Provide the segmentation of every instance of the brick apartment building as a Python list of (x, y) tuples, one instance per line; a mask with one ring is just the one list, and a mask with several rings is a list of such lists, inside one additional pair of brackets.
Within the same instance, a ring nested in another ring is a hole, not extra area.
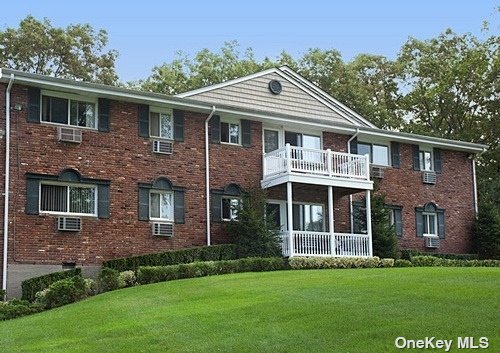
[(10, 190), (0, 201), (2, 212), (2, 285), (15, 288), (21, 279), (61, 269), (62, 263), (73, 263), (91, 270), (107, 259), (229, 241), (223, 230), (222, 223), (235, 217), (234, 207), (239, 201), (242, 190), (254, 187), (266, 188), (269, 199), (268, 207), (282, 230), (284, 256), (370, 256), (372, 252), (369, 196), (376, 180), (377, 188), (384, 193), (399, 240), (399, 247), (430, 251), (460, 253), (468, 252), (476, 205), (474, 156), (485, 148), (481, 145), (384, 130), (378, 128), (288, 68), (281, 67), (174, 96), (169, 96), (31, 74), (5, 69), (0, 71), (0, 126), (3, 131), (0, 150), (1, 188)]

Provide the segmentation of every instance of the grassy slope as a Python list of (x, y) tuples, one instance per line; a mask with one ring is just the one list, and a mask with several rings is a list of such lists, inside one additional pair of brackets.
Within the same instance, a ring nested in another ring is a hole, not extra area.
[(327, 270), (250, 273), (176, 281), (126, 289), (98, 296), (79, 303), (28, 317), (0, 323), (0, 347), (3, 352), (225, 352), (237, 351), (260, 352), (375, 352), (400, 351), (394, 348), (394, 339), (399, 336), (416, 339), (431, 336), (444, 339), (454, 339), (458, 336), (488, 336), (492, 352), (500, 346), (500, 299), (500, 268), (395, 268), (385, 269)]

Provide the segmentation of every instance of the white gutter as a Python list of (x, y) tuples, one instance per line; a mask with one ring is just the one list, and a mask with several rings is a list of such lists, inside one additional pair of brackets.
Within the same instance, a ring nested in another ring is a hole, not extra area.
[(14, 82), (14, 74), (11, 74), (6, 92), (6, 126), (5, 131), (6, 141), (5, 150), (6, 148), (5, 156), (5, 160), (4, 203), (3, 247), (2, 286), (3, 291), (7, 291), (7, 274), (8, 252), (8, 241), (9, 219), (9, 197), (10, 165), (10, 94), (13, 82)]
[[(350, 194), (349, 197), (349, 201), (350, 219), (350, 223), (351, 233), (354, 233), (353, 224), (353, 213), (352, 198), (352, 194)], [(357, 127), (356, 132), (347, 142), (347, 151), (350, 155), (351, 152), (350, 149), (350, 144), (359, 134), (359, 127), (358, 129)]]
[(486, 151), (486, 149), (483, 149), (483, 151), (476, 155), (471, 155), (472, 163), (472, 169), (473, 185), (473, 189), (474, 205), (475, 217), (477, 218), (479, 210), (478, 207), (478, 198), (477, 187), (476, 166), (476, 159)]
[(211, 112), (205, 121), (205, 157), (206, 179), (206, 220), (207, 228), (206, 232), (207, 244), (209, 247), (211, 244), (211, 233), (210, 210), (210, 181), (209, 158), (209, 137), (208, 132), (209, 122), (216, 110), (215, 104), (214, 105)]

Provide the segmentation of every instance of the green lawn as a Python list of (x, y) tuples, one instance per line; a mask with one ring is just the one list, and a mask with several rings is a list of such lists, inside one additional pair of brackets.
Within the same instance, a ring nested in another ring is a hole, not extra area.
[(400, 335), (412, 340), (434, 335), (438, 339), (453, 339), (453, 351), (457, 351), (457, 336), (489, 337), (490, 349), (481, 351), (500, 352), (500, 268), (430, 268), (407, 268), (293, 271), (237, 274), (175, 281), (131, 288), (108, 293), (71, 305), (31, 316), (0, 323), (0, 351), (5, 353), (24, 352), (148, 352), (366, 352), (414, 352), (414, 349), (395, 349), (394, 339)]

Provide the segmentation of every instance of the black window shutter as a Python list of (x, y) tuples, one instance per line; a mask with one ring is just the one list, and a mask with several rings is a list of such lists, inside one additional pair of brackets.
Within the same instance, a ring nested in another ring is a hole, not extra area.
[(144, 105), (140, 104), (142, 105), (138, 105), (139, 126), (139, 136), (145, 137), (149, 137), (149, 107), (148, 105)]
[(438, 234), (439, 238), (444, 239), (445, 237), (445, 217), (444, 210), (438, 210), (437, 214), (438, 228)]
[(412, 152), (413, 166), (413, 170), (419, 171), (420, 169), (420, 159), (419, 154), (420, 150), (418, 145), (412, 145)]
[(398, 142), (393, 142), (395, 141), (391, 142), (391, 153), (392, 167), (396, 168), (400, 168), (400, 146)]
[(39, 123), (40, 121), (40, 107), (41, 93), (39, 88), (33, 87), (29, 87), (28, 90), (28, 111), (27, 120), (28, 122)]
[(221, 215), (222, 211), (221, 207), (222, 199), (221, 194), (215, 193), (211, 193), (211, 220), (213, 221), (220, 222), (222, 218)]
[(213, 115), (210, 121), (210, 125), (211, 141), (213, 143), (220, 143), (220, 116), (216, 115)]
[(98, 103), (98, 130), (102, 132), (109, 132), (110, 130), (109, 126), (110, 122), (110, 103), (109, 99), (99, 98)]
[(25, 210), (26, 214), (39, 214), (39, 191), (40, 181), (37, 179), (29, 179), (28, 177), (26, 187), (26, 203)]
[(241, 120), (242, 136), (242, 145), (245, 147), (251, 147), (251, 121), (247, 120)]
[(177, 141), (184, 141), (184, 111), (180, 110), (173, 110), (174, 133), (174, 140)]
[(98, 195), (98, 218), (109, 218), (110, 216), (109, 206), (110, 202), (109, 198), (110, 186), (108, 185), (98, 185), (97, 189)]
[(149, 191), (151, 190), (147, 189), (149, 188), (139, 187), (139, 220), (149, 220)]
[(357, 148), (358, 143), (357, 138), (354, 138), (350, 143), (350, 153), (353, 154), (357, 154), (358, 152), (358, 148)]
[(403, 233), (402, 214), (402, 210), (398, 208), (397, 208), (393, 210), (394, 214), (395, 228), (397, 236), (401, 237)]
[(424, 223), (422, 211), (418, 210), (416, 210), (416, 236), (419, 237), (423, 237), (424, 227), (423, 221)]
[(185, 223), (185, 206), (184, 191), (182, 190), (178, 190), (174, 191), (174, 220), (177, 224), (181, 223), (181, 224)]
[(434, 171), (437, 173), (441, 173), (442, 171), (442, 153), (440, 149), (436, 148), (434, 148), (433, 151), (434, 167)]

